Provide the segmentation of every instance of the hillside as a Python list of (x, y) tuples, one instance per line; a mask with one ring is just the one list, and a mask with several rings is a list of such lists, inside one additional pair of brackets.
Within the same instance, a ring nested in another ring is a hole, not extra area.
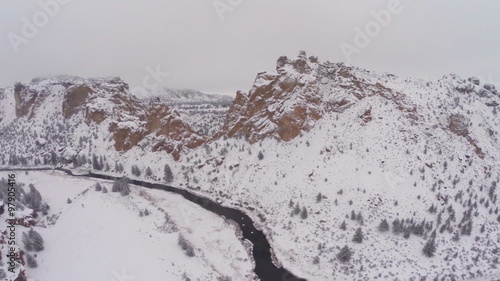
[[(254, 280), (250, 258), (246, 248), (239, 241), (236, 228), (217, 216), (192, 203), (180, 199), (177, 195), (133, 186), (131, 194), (124, 196), (112, 191), (112, 182), (70, 178), (61, 172), (14, 172), (19, 183), (32, 183), (43, 199), (50, 207), (44, 215), (39, 211), (33, 219), (34, 209), (27, 208), (22, 212), (18, 210), (19, 215), (28, 213), (34, 230), (40, 233), (44, 241), (44, 251), (28, 251), (19, 238), (19, 248), (24, 251), (21, 269), (29, 280), (76, 281), (99, 280), (156, 280), (160, 279), (176, 281), (197, 280), (228, 280), (223, 278), (231, 278), (235, 280)], [(192, 248), (193, 254), (187, 255), (178, 242), (181, 235)], [(28, 254), (35, 256), (37, 267), (31, 267), (26, 262)], [(30, 228), (17, 225), (17, 234), (28, 232)], [(0, 178), (7, 178), (7, 173), (0, 171)], [(97, 191), (95, 187), (98, 182), (102, 189)], [(0, 245), (3, 254), (6, 245)]]
[[(499, 278), (500, 224), (498, 185), (500, 178), (499, 106), (500, 96), (494, 86), (472, 77), (465, 79), (451, 73), (436, 81), (400, 77), (385, 73), (378, 73), (339, 63), (322, 62), (301, 52), (297, 58), (279, 57), (275, 71), (259, 73), (249, 93), (239, 91), (229, 109), (222, 128), (212, 137), (203, 137), (197, 134), (177, 115), (159, 103), (156, 112), (129, 94), (123, 81), (101, 83), (85, 81), (99, 97), (84, 100), (84, 109), (72, 115), (73, 105), (65, 112), (63, 98), (71, 94), (61, 81), (24, 85), (18, 100), (15, 88), (2, 89), (0, 96), (0, 146), (5, 147), (0, 158), (3, 166), (58, 165), (78, 169), (93, 169), (112, 174), (131, 174), (133, 164), (141, 171), (134, 176), (143, 178), (148, 166), (155, 179), (161, 179), (166, 164), (174, 173), (173, 184), (214, 199), (223, 204), (244, 210), (258, 223), (271, 241), (276, 260), (296, 275), (311, 280), (435, 280), (494, 280)], [(108, 104), (107, 112), (120, 112), (98, 123), (99, 110)], [(352, 253), (351, 259), (343, 262), (337, 255), (346, 245)], [(109, 92), (117, 92), (120, 102), (109, 103)], [(123, 127), (126, 141), (116, 141)], [(387, 228), (378, 229), (383, 220), (387, 220)], [(149, 120), (173, 120), (169, 124)], [(175, 123), (177, 130), (169, 131)]]

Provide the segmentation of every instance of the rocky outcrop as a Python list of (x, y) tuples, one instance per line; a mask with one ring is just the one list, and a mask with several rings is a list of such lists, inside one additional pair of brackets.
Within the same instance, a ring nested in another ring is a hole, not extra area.
[[(311, 129), (317, 121), (329, 112), (341, 112), (362, 100), (376, 95), (395, 104), (395, 107), (412, 120), (418, 120), (417, 107), (410, 103), (404, 94), (393, 90), (377, 82), (372, 82), (358, 76), (354, 68), (343, 64), (321, 63), (316, 56), (307, 57), (306, 53), (301, 51), (296, 59), (289, 59), (284, 56), (277, 59), (276, 72), (269, 73), (263, 72), (258, 74), (253, 86), (249, 93), (238, 92), (229, 112), (225, 123), (220, 134), (232, 137), (236, 135), (242, 135), (248, 138), (251, 143), (268, 136), (272, 136), (288, 142), (298, 136), (301, 132)], [(372, 120), (371, 110), (362, 116), (362, 120), (366, 123)]]
[(30, 89), (29, 88), (25, 88), (22, 84), (17, 84), (14, 91), (16, 108), (16, 117), (23, 117), (28, 116), (31, 111), (32, 107), (37, 99), (40, 93), (39, 93), (35, 91), (30, 91)]
[(141, 141), (150, 135), (153, 142), (149, 148), (155, 151), (165, 151), (169, 153), (174, 153), (174, 158), (179, 159), (183, 147), (194, 148), (204, 143), (206, 139), (199, 136), (185, 123), (181, 120), (178, 113), (170, 109), (166, 104), (142, 102), (134, 96), (130, 94), (128, 85), (119, 78), (100, 78), (86, 79), (72, 77), (65, 79), (57, 79), (41, 80), (34, 84), (16, 85), (14, 92), (16, 105), (16, 117), (26, 117), (31, 118), (36, 116), (37, 108), (42, 105), (48, 97), (60, 96), (44, 105), (44, 108), (53, 107), (56, 100), (60, 101), (61, 106), (60, 113), (67, 123), (76, 126), (83, 121), (88, 127), (99, 126), (105, 126), (112, 136), (116, 151), (127, 151), (138, 145)]
[(69, 88), (66, 95), (64, 96), (62, 113), (64, 118), (69, 118), (80, 110), (80, 107), (84, 105), (92, 92), (92, 90), (87, 86), (78, 86)]

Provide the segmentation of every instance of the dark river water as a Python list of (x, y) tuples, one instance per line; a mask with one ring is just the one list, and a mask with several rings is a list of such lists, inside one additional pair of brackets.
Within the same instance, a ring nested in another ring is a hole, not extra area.
[[(187, 190), (181, 189), (167, 185), (156, 183), (146, 182), (130, 178), (129, 182), (134, 185), (141, 186), (146, 188), (162, 190), (182, 195), (185, 199), (190, 201), (213, 213), (235, 221), (241, 229), (243, 237), (253, 244), (253, 257), (255, 261), (255, 272), (261, 281), (307, 281), (293, 275), (286, 269), (278, 267), (272, 262), (271, 247), (264, 233), (256, 228), (251, 218), (242, 211), (228, 207), (224, 207), (212, 200), (193, 194)], [(91, 173), (80, 175), (73, 174), (72, 171), (64, 169), (55, 169), (64, 172), (69, 175), (77, 177), (84, 177), (111, 180), (117, 179), (117, 177), (106, 175)], [(41, 170), (55, 170), (53, 169), (0, 169), (0, 171)]]

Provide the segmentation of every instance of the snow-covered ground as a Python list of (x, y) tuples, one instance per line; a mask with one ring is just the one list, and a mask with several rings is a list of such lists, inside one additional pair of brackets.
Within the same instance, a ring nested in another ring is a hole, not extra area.
[[(78, 281), (99, 280), (112, 281), (167, 280), (227, 280), (221, 277), (229, 277), (233, 280), (254, 280), (253, 263), (243, 242), (237, 235), (236, 227), (218, 216), (209, 212), (177, 195), (157, 190), (147, 190), (141, 187), (133, 186), (131, 195), (123, 197), (118, 193), (105, 193), (95, 191), (96, 180), (71, 177), (59, 172), (16, 172), (18, 182), (34, 184), (50, 207), (48, 216), (41, 216), (35, 228), (42, 236), (45, 242), (45, 250), (37, 254), (38, 268), (27, 268), (26, 274), (31, 280), (44, 281)], [(188, 257), (177, 243), (180, 234), (193, 246), (195, 257)], [(139, 217), (139, 211), (147, 208), (151, 213), (147, 216)], [(111, 192), (111, 181), (98, 181)], [(28, 229), (18, 226), (18, 237)], [(8, 176), (6, 172), (0, 172), (0, 178)], [(68, 197), (73, 203), (67, 203)]]
[[(4, 129), (0, 138), (2, 165), (7, 166), (14, 153), (28, 162), (17, 166), (38, 165), (35, 159), (55, 159), (57, 164), (72, 168), (73, 164), (58, 164), (69, 160), (86, 157), (80, 169), (91, 170), (93, 153), (109, 165), (99, 172), (116, 175), (131, 175), (132, 165), (137, 165), (142, 172), (140, 179), (162, 179), (164, 166), (169, 165), (174, 175), (173, 185), (243, 210), (263, 229), (271, 243), (277, 261), (298, 276), (316, 281), (347, 280), (432, 280), (500, 280), (500, 218), (497, 186), (500, 182), (499, 93), (492, 86), (473, 78), (463, 79), (455, 75), (448, 75), (437, 81), (398, 77), (390, 74), (373, 72), (340, 64), (318, 64), (309, 62), (312, 73), (303, 74), (288, 65), (276, 72), (259, 75), (254, 88), (262, 95), (256, 97), (260, 111), (251, 116), (240, 116), (246, 107), (255, 108), (255, 104), (242, 104), (233, 111), (235, 119), (254, 122), (252, 134), (272, 134), (251, 144), (242, 136), (216, 138), (197, 148), (183, 149), (180, 159), (176, 162), (170, 153), (151, 151), (155, 136), (150, 134), (128, 151), (115, 151), (113, 138), (109, 136), (109, 123), (124, 116), (113, 116), (101, 123), (84, 122), (84, 111), (67, 119), (61, 117), (61, 100), (54, 97), (58, 92), (57, 85), (42, 89), (52, 94), (36, 110), (36, 118), (13, 118), (15, 103), (12, 88), (5, 89), (0, 102), (0, 122)], [(321, 112), (321, 119), (305, 118), (309, 125), (290, 141), (280, 141), (274, 132), (277, 127), (276, 116), (285, 115), (304, 102), (306, 110)], [(406, 225), (425, 223), (424, 234), (394, 233), (393, 221), (405, 219)], [(434, 257), (426, 257), (421, 250), (436, 231), (436, 251)], [(343, 264), (335, 256), (344, 245), (354, 250), (351, 261)], [(361, 228), (364, 234), (363, 242), (359, 244), (352, 241), (356, 228)], [(389, 232), (381, 232), (376, 229), (383, 218), (389, 220)], [(307, 209), (308, 217), (303, 219), (300, 214), (290, 215), (298, 204), (300, 213)], [(352, 211), (363, 216), (362, 222), (349, 218)], [(115, 171), (116, 163), (122, 164), (125, 171)], [(144, 176), (147, 167), (152, 171), (153, 177)], [(282, 93), (279, 85), (292, 91)], [(339, 227), (344, 220), (346, 224), (345, 231)], [(321, 103), (306, 102), (307, 98)], [(468, 224), (473, 225), (469, 234)]]

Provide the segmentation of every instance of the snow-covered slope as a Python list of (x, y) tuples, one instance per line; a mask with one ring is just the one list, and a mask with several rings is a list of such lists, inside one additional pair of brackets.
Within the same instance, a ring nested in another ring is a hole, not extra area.
[[(168, 193), (134, 186), (130, 195), (126, 196), (111, 192), (112, 183), (105, 181), (98, 182), (110, 192), (95, 191), (95, 180), (71, 178), (60, 172), (14, 172), (19, 182), (33, 183), (50, 207), (47, 215), (38, 215), (34, 229), (43, 236), (45, 250), (36, 253), (37, 268), (26, 267), (26, 276), (32, 280), (45, 281), (130, 280), (170, 280), (174, 281), (197, 280), (254, 280), (253, 268), (250, 256), (238, 238), (236, 228), (219, 217), (194, 204)], [(180, 234), (194, 247), (194, 257), (187, 256), (178, 244)], [(17, 233), (27, 232), (28, 228), (17, 225)], [(150, 214), (139, 216), (140, 212), (147, 209)], [(0, 171), (0, 178), (7, 178), (7, 173)], [(20, 247), (28, 253), (21, 242)]]
[[(364, 280), (385, 279), (414, 280), (440, 278), (451, 280), (492, 280), (500, 278), (499, 260), (500, 242), (500, 218), (497, 186), (500, 178), (500, 144), (498, 138), (500, 123), (497, 108), (500, 98), (493, 86), (483, 84), (475, 78), (463, 79), (451, 74), (438, 81), (427, 81), (375, 73), (343, 64), (319, 63), (315, 57), (307, 58), (304, 52), (295, 59), (279, 58), (276, 72), (259, 74), (249, 94), (239, 93), (230, 111), (222, 134), (233, 138), (216, 141), (198, 152), (201, 163), (195, 161), (198, 170), (184, 178), (188, 183), (228, 204), (247, 209), (263, 227), (271, 238), (278, 260), (297, 274), (310, 280)], [(350, 263), (343, 263), (335, 257), (345, 245), (354, 252)], [(437, 249), (433, 258), (423, 255), (424, 243), (434, 241)], [(359, 227), (364, 234), (363, 243), (352, 242), (354, 234)], [(390, 223), (389, 232), (380, 232), (377, 228), (384, 218)], [(346, 231), (340, 227), (345, 220)], [(300, 218), (306, 212), (308, 218)]]

